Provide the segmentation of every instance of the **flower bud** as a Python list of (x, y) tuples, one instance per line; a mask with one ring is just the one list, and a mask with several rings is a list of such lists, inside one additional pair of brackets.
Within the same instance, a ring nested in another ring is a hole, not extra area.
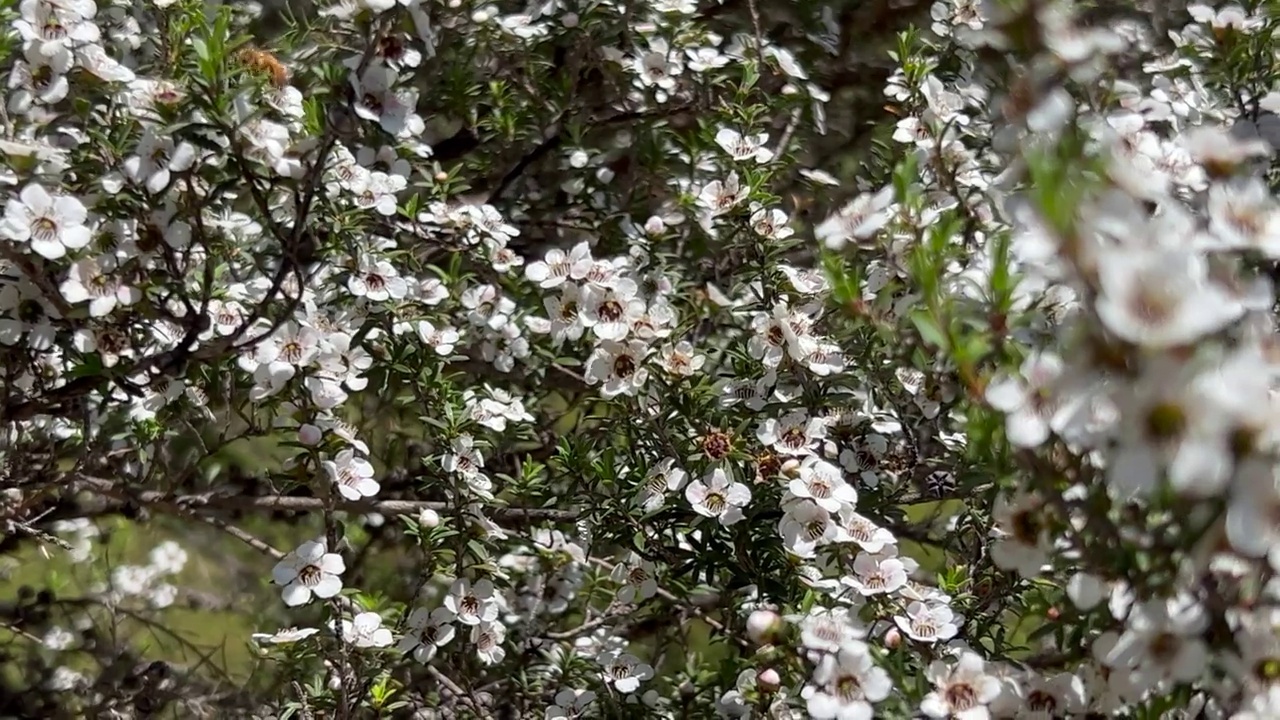
[(781, 618), (774, 612), (770, 610), (755, 610), (747, 619), (747, 633), (753, 642), (760, 644), (768, 643), (781, 631), (783, 623)]
[(423, 507), (418, 514), (418, 522), (421, 527), (431, 529), (439, 526), (441, 519), (438, 513), (433, 509)]
[(902, 643), (902, 636), (900, 632), (897, 628), (891, 628), (884, 634), (884, 644), (889, 649), (895, 649)]
[(795, 459), (791, 459), (784, 462), (781, 467), (780, 471), (782, 475), (788, 478), (794, 478), (798, 477), (801, 466), (801, 462)]
[(322, 431), (318, 426), (310, 424), (304, 424), (299, 427), (298, 434), (299, 443), (310, 446), (317, 445), (321, 440), (323, 435)]
[(758, 672), (756, 678), (758, 688), (763, 693), (771, 694), (777, 691), (781, 686), (781, 679), (777, 671), (772, 668), (767, 668)]

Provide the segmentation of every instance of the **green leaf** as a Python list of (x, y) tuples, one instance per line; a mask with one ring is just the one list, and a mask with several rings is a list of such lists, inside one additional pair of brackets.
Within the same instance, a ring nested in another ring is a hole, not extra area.
[(926, 343), (943, 350), (949, 350), (950, 345), (945, 334), (927, 309), (920, 308), (911, 312), (910, 318), (922, 338)]

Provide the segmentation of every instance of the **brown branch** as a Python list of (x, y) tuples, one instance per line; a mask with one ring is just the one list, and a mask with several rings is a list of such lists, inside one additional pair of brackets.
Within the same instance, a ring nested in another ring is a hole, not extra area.
[[(329, 508), (340, 511), (359, 513), (375, 513), (395, 515), (412, 515), (424, 509), (447, 512), (453, 508), (451, 503), (439, 501), (390, 500), (372, 501), (348, 501), (341, 499), (330, 501), (323, 498), (274, 495), (253, 496), (233, 495), (174, 495), (157, 491), (132, 491), (111, 480), (78, 475), (75, 481), (88, 488), (124, 500), (131, 500), (143, 505), (175, 506), (185, 508), (199, 507), (226, 510), (317, 511)], [(571, 521), (581, 516), (580, 511), (548, 508), (494, 507), (485, 509), (492, 517), (505, 521), (521, 521), (529, 523), (545, 520), (558, 521)]]

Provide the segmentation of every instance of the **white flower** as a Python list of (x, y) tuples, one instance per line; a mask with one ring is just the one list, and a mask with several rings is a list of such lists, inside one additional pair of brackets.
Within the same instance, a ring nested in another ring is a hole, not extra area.
[(858, 498), (857, 491), (845, 481), (839, 468), (832, 464), (815, 457), (808, 457), (802, 462), (797, 476), (789, 481), (788, 490), (794, 497), (811, 500), (818, 506), (831, 513), (835, 513), (846, 507), (851, 508), (855, 506)]
[(1096, 306), (1097, 315), (1111, 332), (1132, 343), (1155, 349), (1187, 345), (1206, 335), (1220, 330), (1240, 317), (1245, 310), (1240, 303), (1210, 279), (1208, 265), (1204, 256), (1185, 250), (1141, 249), (1116, 249), (1104, 254), (1097, 266), (1101, 290)]
[(418, 100), (418, 92), (411, 88), (400, 92), (393, 87), (398, 79), (396, 72), (385, 65), (375, 62), (369, 64), (358, 78), (352, 75), (351, 82), (357, 102), (354, 108), (357, 115), (364, 119), (378, 122), (385, 131), (395, 136), (420, 134), (424, 126), (422, 119), (413, 112)]
[(361, 255), (359, 266), (350, 276), (347, 283), (348, 290), (356, 297), (362, 297), (373, 302), (384, 302), (390, 299), (397, 300), (403, 299), (408, 295), (409, 287), (405, 279), (399, 276), (398, 271), (389, 261), (367, 255)]
[(404, 653), (412, 652), (415, 660), (424, 664), (429, 663), (440, 647), (448, 643), (454, 636), (456, 631), (453, 622), (455, 614), (446, 607), (439, 607), (432, 610), (418, 606), (410, 615), (407, 621), (408, 630), (399, 642), (397, 649)]
[(339, 493), (349, 501), (358, 501), (376, 495), (380, 489), (380, 484), (373, 479), (374, 469), (368, 461), (356, 455), (353, 449), (343, 449), (334, 459), (324, 461), (322, 465), (330, 479), (336, 486)]
[(893, 593), (905, 586), (908, 579), (905, 563), (894, 554), (876, 554), (863, 552), (856, 557), (853, 564), (853, 575), (843, 578), (842, 583), (864, 596)]
[(633, 62), (633, 69), (643, 86), (654, 86), (667, 91), (674, 89), (676, 85), (676, 78), (683, 72), (683, 63), (680, 57), (670, 51), (667, 41), (661, 38), (654, 38), (649, 43), (649, 50), (636, 57)]
[(500, 610), (498, 602), (494, 595), (494, 586), (489, 579), (481, 579), (473, 585), (465, 578), (461, 578), (452, 583), (449, 594), (444, 597), (444, 606), (457, 616), (458, 621), (466, 625), (478, 625), (496, 620)]
[(724, 180), (714, 180), (706, 184), (699, 193), (697, 202), (708, 211), (709, 217), (713, 218), (726, 213), (745, 199), (749, 192), (750, 188), (742, 185), (736, 170)]
[(837, 653), (824, 655), (815, 669), (811, 684), (806, 686), (802, 692), (810, 716), (816, 720), (871, 720), (874, 716), (873, 704), (888, 698), (893, 686), (887, 672), (875, 665), (866, 644), (859, 641), (849, 641), (842, 645)]
[[(803, 409), (796, 409), (779, 419), (767, 419), (757, 429), (757, 438), (762, 444), (770, 447), (780, 454), (795, 456), (810, 455), (813, 451), (813, 445), (826, 435), (827, 427), (826, 422), (820, 417), (810, 417)], [(839, 474), (839, 469), (814, 466), (818, 471), (828, 475), (833, 472)]]
[(778, 530), (784, 541), (784, 547), (794, 555), (804, 558), (814, 557), (816, 547), (835, 541), (839, 533), (839, 527), (829, 511), (808, 498), (788, 503), (785, 507), (783, 518), (780, 520)]
[(857, 641), (865, 637), (866, 632), (849, 608), (832, 609), (816, 607), (800, 619), (801, 645), (815, 653), (835, 653), (850, 642)]
[(649, 351), (648, 346), (639, 340), (632, 340), (626, 343), (603, 341), (587, 360), (584, 377), (589, 385), (602, 384), (601, 395), (606, 398), (611, 398), (621, 394), (628, 395), (635, 395), (648, 379), (649, 371), (642, 364)]
[(474, 438), (468, 434), (461, 434), (450, 443), (452, 452), (445, 455), (442, 460), (442, 465), (446, 471), (457, 474), (467, 479), (473, 479), (477, 477), (484, 466), (484, 457), (474, 446)]
[(184, 568), (188, 559), (186, 551), (174, 541), (165, 541), (151, 550), (149, 557), (151, 565), (157, 572), (165, 574), (176, 574)]
[(635, 692), (639, 687), (641, 682), (652, 678), (654, 674), (653, 668), (642, 662), (635, 656), (615, 650), (609, 650), (599, 654), (595, 661), (603, 667), (603, 680), (620, 693), (627, 694)]
[(992, 534), (996, 539), (991, 545), (989, 550), (992, 561), (1001, 569), (1017, 571), (1022, 577), (1030, 579), (1038, 575), (1048, 561), (1051, 544), (1046, 525), (1038, 516), (1042, 511), (1043, 502), (1036, 495), (1026, 495), (1012, 499), (1002, 495), (997, 498), (993, 514), (995, 525)]
[(636, 283), (628, 279), (623, 279), (604, 287), (589, 286), (583, 291), (581, 321), (584, 326), (590, 328), (595, 337), (608, 341), (622, 341), (629, 333), (632, 323), (645, 312), (645, 303), (636, 296), (637, 288)]
[(670, 374), (683, 377), (691, 377), (701, 369), (706, 361), (706, 356), (696, 353), (692, 345), (687, 341), (682, 341), (675, 345), (666, 345), (661, 351), (657, 362)]
[(1267, 557), (1273, 569), (1280, 568), (1280, 523), (1275, 523), (1275, 518), (1280, 516), (1280, 467), (1259, 458), (1244, 464), (1232, 489), (1232, 494), (1227, 508), (1225, 526), (1227, 539), (1234, 550), (1247, 557), (1256, 558)]
[(1226, 249), (1259, 249), (1271, 258), (1280, 257), (1280, 210), (1266, 185), (1260, 179), (1251, 177), (1239, 182), (1230, 184), (1216, 183), (1209, 188), (1206, 209), (1209, 230)]
[(144, 186), (149, 193), (157, 194), (169, 187), (173, 174), (184, 172), (192, 168), (196, 160), (196, 148), (188, 142), (176, 143), (171, 137), (158, 135), (152, 130), (148, 129), (139, 141), (135, 150), (137, 154), (126, 159), (123, 164), (124, 174), (131, 180)]
[(437, 354), (443, 357), (447, 357), (451, 355), (460, 340), (460, 335), (456, 328), (446, 325), (438, 328), (426, 319), (417, 322), (414, 328), (424, 345), (433, 348)]
[(880, 553), (886, 546), (895, 544), (896, 540), (892, 532), (875, 524), (874, 522), (847, 507), (840, 510), (838, 520), (845, 538), (855, 543), (863, 550), (870, 553)]
[(545, 289), (549, 289), (562, 285), (569, 278), (572, 268), (579, 263), (591, 260), (591, 254), (588, 244), (584, 241), (576, 245), (567, 253), (557, 247), (548, 251), (544, 260), (531, 263), (525, 267), (525, 277)]
[(89, 301), (89, 313), (91, 317), (102, 317), (110, 314), (119, 305), (130, 305), (141, 299), (142, 293), (136, 288), (120, 281), (109, 273), (116, 268), (113, 256), (104, 256), (101, 261), (89, 258), (79, 260), (72, 264), (67, 277), (58, 287), (64, 299), (71, 303)]
[[(786, 213), (778, 208), (757, 207), (753, 212), (749, 220), (752, 230), (763, 238), (775, 240), (781, 240), (791, 237), (795, 231), (789, 226), (789, 219)], [(792, 280), (793, 287), (796, 283), (793, 274), (796, 269), (789, 266), (780, 267), (786, 274), (789, 268), (792, 272), (787, 274)], [(825, 277), (819, 273), (815, 273), (817, 280), (825, 287)]]
[(1072, 406), (1065, 402), (1057, 385), (1064, 371), (1062, 360), (1052, 352), (1030, 354), (1022, 363), (1019, 377), (1001, 376), (993, 380), (985, 390), (986, 401), (994, 408), (1006, 414), (1006, 436), (1011, 444), (1021, 447), (1037, 447), (1047, 440), (1051, 431), (1061, 431), (1069, 418)]
[(282, 594), (285, 603), (291, 607), (308, 603), (313, 595), (326, 599), (336, 595), (342, 590), (342, 582), (339, 576), (346, 570), (341, 555), (327, 552), (325, 543), (320, 541), (307, 541), (283, 558), (273, 569), (273, 580), (284, 587)]
[(662, 506), (665, 502), (668, 493), (680, 490), (688, 476), (684, 470), (675, 466), (675, 458), (667, 458), (650, 468), (637, 494), (637, 500), (646, 512), (654, 510)]
[(723, 469), (716, 468), (702, 480), (695, 480), (686, 487), (686, 498), (698, 514), (719, 519), (722, 525), (729, 526), (743, 519), (742, 509), (751, 501), (751, 491), (745, 484), (733, 481), (728, 477)]
[(1085, 685), (1081, 678), (1071, 672), (1062, 672), (1049, 677), (1034, 675), (1027, 681), (1022, 693), (1025, 698), (1025, 711), (1017, 717), (1036, 718), (1066, 717), (1085, 712), (1088, 704)]
[(815, 228), (815, 237), (831, 249), (839, 249), (851, 241), (864, 241), (869, 239), (882, 229), (892, 217), (891, 207), (894, 200), (894, 190), (892, 186), (887, 186), (875, 194), (865, 193), (860, 195), (833, 215), (825, 220)]
[(587, 708), (596, 698), (596, 693), (591, 691), (571, 688), (566, 688), (555, 694), (554, 705), (547, 708), (544, 720), (568, 720), (581, 717)]
[(358, 648), (383, 647), (391, 645), (394, 641), (391, 631), (387, 628), (382, 627), (382, 618), (377, 612), (365, 612), (357, 614), (352, 620), (342, 619), (342, 634), (344, 641)]
[(64, 195), (52, 195), (41, 185), (33, 183), (24, 187), (17, 199), (10, 199), (6, 205), (4, 218), (0, 220), (0, 235), (16, 242), (29, 244), (32, 250), (48, 259), (62, 258), (70, 250), (80, 249), (88, 245), (91, 239), (91, 232), (84, 224), (88, 216), (86, 207), (75, 197)]
[(271, 634), (267, 633), (255, 633), (251, 636), (253, 640), (259, 643), (278, 644), (290, 644), (308, 638), (320, 631), (316, 628), (301, 628), (292, 627), (279, 630), (275, 633)]
[(768, 141), (768, 133), (763, 133), (747, 136), (728, 128), (722, 128), (716, 133), (715, 142), (736, 161), (754, 160), (757, 164), (767, 163), (774, 157), (774, 153), (766, 145)]
[(990, 716), (987, 706), (1001, 694), (1001, 686), (998, 679), (985, 673), (985, 664), (981, 657), (969, 651), (964, 651), (955, 665), (949, 668), (943, 660), (935, 660), (930, 665), (926, 674), (935, 688), (923, 700), (920, 707), (921, 711), (930, 718), (954, 718), (958, 720), (987, 720)]
[(1198, 679), (1205, 672), (1209, 657), (1208, 647), (1200, 637), (1209, 625), (1209, 616), (1196, 599), (1181, 596), (1166, 600), (1154, 599), (1137, 604), (1130, 611), (1124, 632), (1102, 660), (1111, 668), (1128, 668), (1134, 671), (1133, 680), (1141, 689), (1165, 690), (1175, 683), (1189, 683)]
[(486, 665), (492, 665), (501, 662), (505, 656), (505, 649), (501, 646), (505, 639), (506, 629), (502, 624), (491, 620), (487, 620), (471, 626), (470, 640), (480, 660)]
[(1234, 174), (1240, 166), (1251, 160), (1270, 157), (1274, 151), (1268, 142), (1259, 138), (1241, 139), (1233, 136), (1227, 128), (1202, 124), (1180, 135), (1182, 145), (1195, 161), (1205, 168), (1212, 176), (1228, 176)]
[(611, 579), (622, 584), (618, 591), (618, 600), (624, 603), (639, 603), (655, 595), (657, 591), (656, 569), (653, 563), (633, 556), (627, 563), (620, 563), (616, 565), (611, 573)]
[(913, 601), (908, 605), (905, 616), (894, 616), (894, 623), (912, 639), (927, 643), (949, 640), (958, 633), (957, 618), (948, 606), (940, 604), (936, 605), (918, 601)]

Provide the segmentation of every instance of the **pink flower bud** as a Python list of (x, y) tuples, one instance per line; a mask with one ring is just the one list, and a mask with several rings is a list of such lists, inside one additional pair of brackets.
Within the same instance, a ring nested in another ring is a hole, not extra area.
[(752, 612), (747, 621), (747, 632), (752, 641), (760, 645), (768, 642), (782, 629), (782, 620), (776, 613), (770, 610), (757, 610)]
[(756, 679), (759, 690), (764, 693), (775, 693), (781, 686), (781, 679), (777, 671), (772, 668), (767, 668), (758, 672)]
[(902, 636), (897, 628), (891, 628), (884, 634), (884, 643), (887, 648), (894, 649), (900, 645), (902, 641)]

